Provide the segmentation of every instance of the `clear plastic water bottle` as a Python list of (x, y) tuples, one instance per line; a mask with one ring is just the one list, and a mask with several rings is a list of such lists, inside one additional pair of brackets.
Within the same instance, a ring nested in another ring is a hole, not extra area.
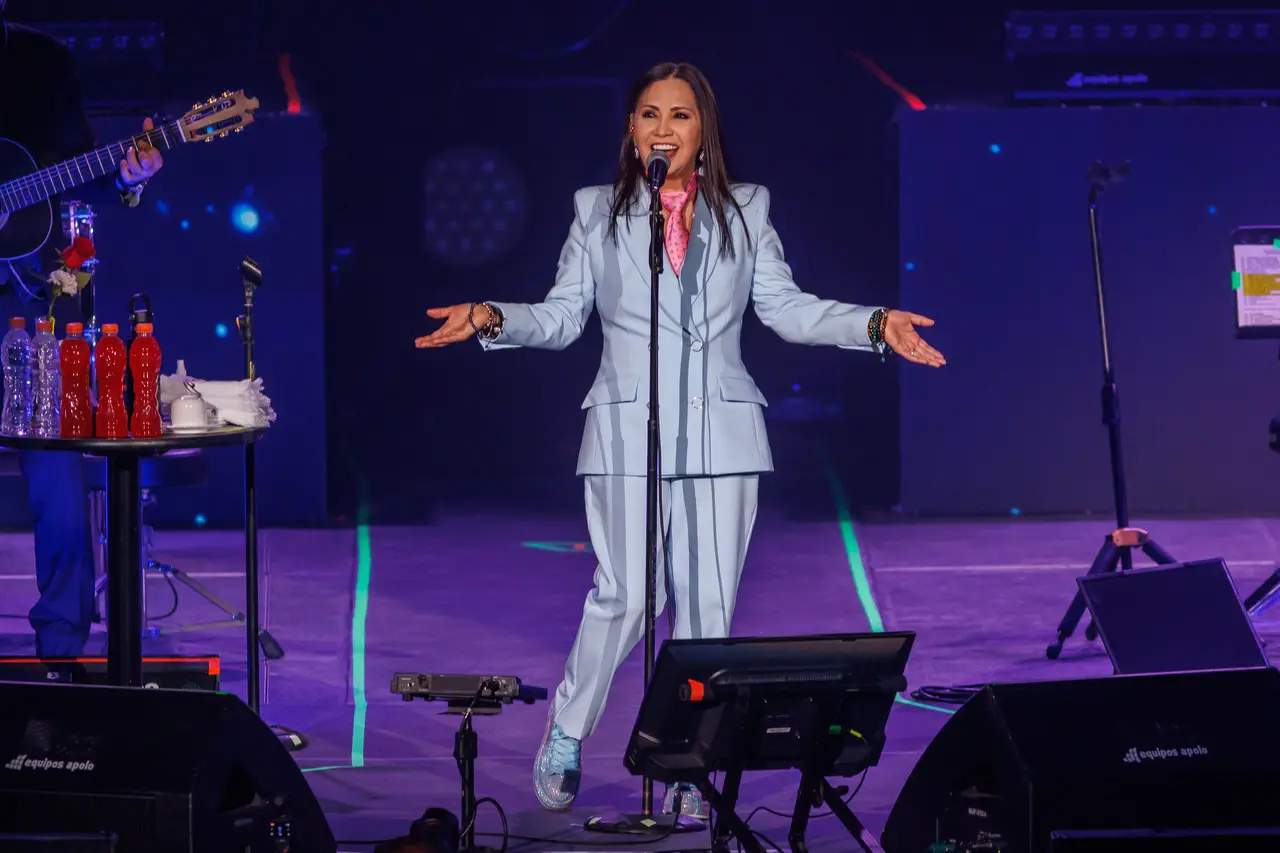
[(30, 434), (32, 409), (31, 354), (31, 340), (25, 328), (25, 320), (21, 317), (14, 317), (9, 320), (9, 330), (0, 345), (0, 359), (3, 363), (4, 375), (4, 398), (3, 411), (0, 417), (0, 433), (11, 436), (26, 436)]
[(60, 347), (52, 332), (52, 322), (40, 319), (37, 323), (37, 332), (31, 342), (31, 371), (32, 399), (31, 435), (40, 438), (58, 438), (61, 433), (60, 417), (61, 393)]

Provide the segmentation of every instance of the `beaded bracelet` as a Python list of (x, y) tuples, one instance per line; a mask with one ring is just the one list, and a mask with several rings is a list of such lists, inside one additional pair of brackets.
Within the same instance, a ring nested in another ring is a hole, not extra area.
[[(483, 303), (472, 303), (469, 308), (468, 321), (476, 335), (485, 340), (495, 340), (501, 333), (504, 319), (500, 310), (489, 302)], [(478, 327), (474, 321), (474, 310), (477, 305), (482, 305), (488, 313), (488, 319), (483, 327)]]
[(870, 342), (873, 346), (877, 346), (883, 342), (883, 337), (885, 322), (887, 318), (887, 312), (882, 308), (876, 308), (870, 316), (867, 327), (867, 332)]
[(886, 355), (891, 354), (892, 350), (884, 340), (884, 332), (887, 321), (887, 311), (883, 308), (876, 308), (870, 316), (867, 327), (868, 338), (873, 348), (879, 349), (882, 363), (886, 361)]
[[(477, 336), (483, 337), (485, 331), (474, 322), (474, 311), (479, 303), (470, 303), (467, 318), (469, 324)], [(485, 330), (492, 323), (492, 316), (486, 323)]]

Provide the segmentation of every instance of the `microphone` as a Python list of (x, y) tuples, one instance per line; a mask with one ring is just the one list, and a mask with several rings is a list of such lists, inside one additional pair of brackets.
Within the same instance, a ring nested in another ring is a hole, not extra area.
[(670, 159), (664, 152), (654, 150), (648, 157), (646, 163), (646, 172), (650, 190), (659, 190), (666, 178), (670, 165)]

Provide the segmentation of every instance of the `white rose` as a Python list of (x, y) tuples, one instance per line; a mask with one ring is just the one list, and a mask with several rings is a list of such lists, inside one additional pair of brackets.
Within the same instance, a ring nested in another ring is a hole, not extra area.
[(59, 292), (65, 294), (74, 295), (79, 290), (79, 284), (75, 276), (69, 271), (65, 269), (59, 269), (52, 272), (48, 277), (49, 283)]

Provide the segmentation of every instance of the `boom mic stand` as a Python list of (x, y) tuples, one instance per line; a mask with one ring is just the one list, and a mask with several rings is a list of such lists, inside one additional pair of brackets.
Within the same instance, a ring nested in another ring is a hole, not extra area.
[[(1113, 494), (1116, 513), (1116, 528), (1107, 535), (1089, 570), (1088, 575), (1099, 575), (1115, 571), (1119, 563), (1122, 571), (1132, 570), (1132, 550), (1138, 548), (1157, 564), (1172, 564), (1177, 562), (1142, 529), (1130, 526), (1120, 429), (1121, 423), (1118, 391), (1111, 359), (1101, 255), (1097, 203), (1100, 192), (1128, 177), (1132, 169), (1128, 162), (1115, 166), (1108, 166), (1095, 162), (1086, 172), (1090, 187), (1088, 198), (1088, 216), (1094, 278), (1102, 348), (1103, 373), (1102, 402), (1103, 422), (1108, 431)], [(1047, 658), (1054, 661), (1059, 657), (1065, 640), (1073, 633), (1086, 609), (1083, 593), (1078, 590), (1058, 628), (1056, 639), (1046, 649)], [(1093, 641), (1097, 636), (1096, 624), (1091, 621), (1085, 632), (1086, 640)]]
[[(670, 158), (660, 152), (653, 152), (647, 160), (646, 169), (650, 194), (650, 273), (649, 408), (647, 428), (645, 575), (644, 668), (644, 696), (651, 680), (655, 656), (657, 560), (659, 530), (660, 446), (659, 398), (659, 285), (664, 266), (664, 219), (660, 191), (670, 165)], [(653, 780), (645, 776), (642, 781), (641, 812), (613, 818), (591, 817), (584, 824), (584, 829), (605, 833), (664, 837), (678, 833), (705, 830), (705, 825), (699, 821), (683, 818), (679, 813), (669, 816), (653, 814)]]
[[(250, 707), (255, 714), (260, 714), (260, 675), (259, 636), (261, 631), (259, 614), (258, 529), (256, 510), (256, 447), (252, 441), (245, 445), (244, 463), (246, 543), (246, 595), (245, 618), (247, 637), (248, 694)], [(254, 356), (253, 308), (256, 291), (263, 281), (261, 268), (247, 255), (240, 265), (244, 302), (244, 314), (236, 318), (244, 353), (244, 379), (251, 381), (257, 377)]]
[[(284, 650), (269, 632), (261, 628), (259, 613), (258, 525), (256, 506), (256, 443), (250, 442), (244, 446), (244, 461), (246, 548), (246, 602), (243, 618), (246, 626), (248, 683), (247, 690), (249, 708), (260, 717), (260, 667), (259, 646), (268, 660), (284, 657)], [(252, 258), (246, 256), (239, 266), (244, 298), (244, 313), (236, 318), (244, 352), (244, 379), (251, 381), (257, 378), (254, 351), (255, 342), (253, 308), (256, 292), (263, 282), (262, 269)], [(287, 750), (296, 751), (308, 745), (306, 737), (294, 729), (273, 723), (271, 727)]]

